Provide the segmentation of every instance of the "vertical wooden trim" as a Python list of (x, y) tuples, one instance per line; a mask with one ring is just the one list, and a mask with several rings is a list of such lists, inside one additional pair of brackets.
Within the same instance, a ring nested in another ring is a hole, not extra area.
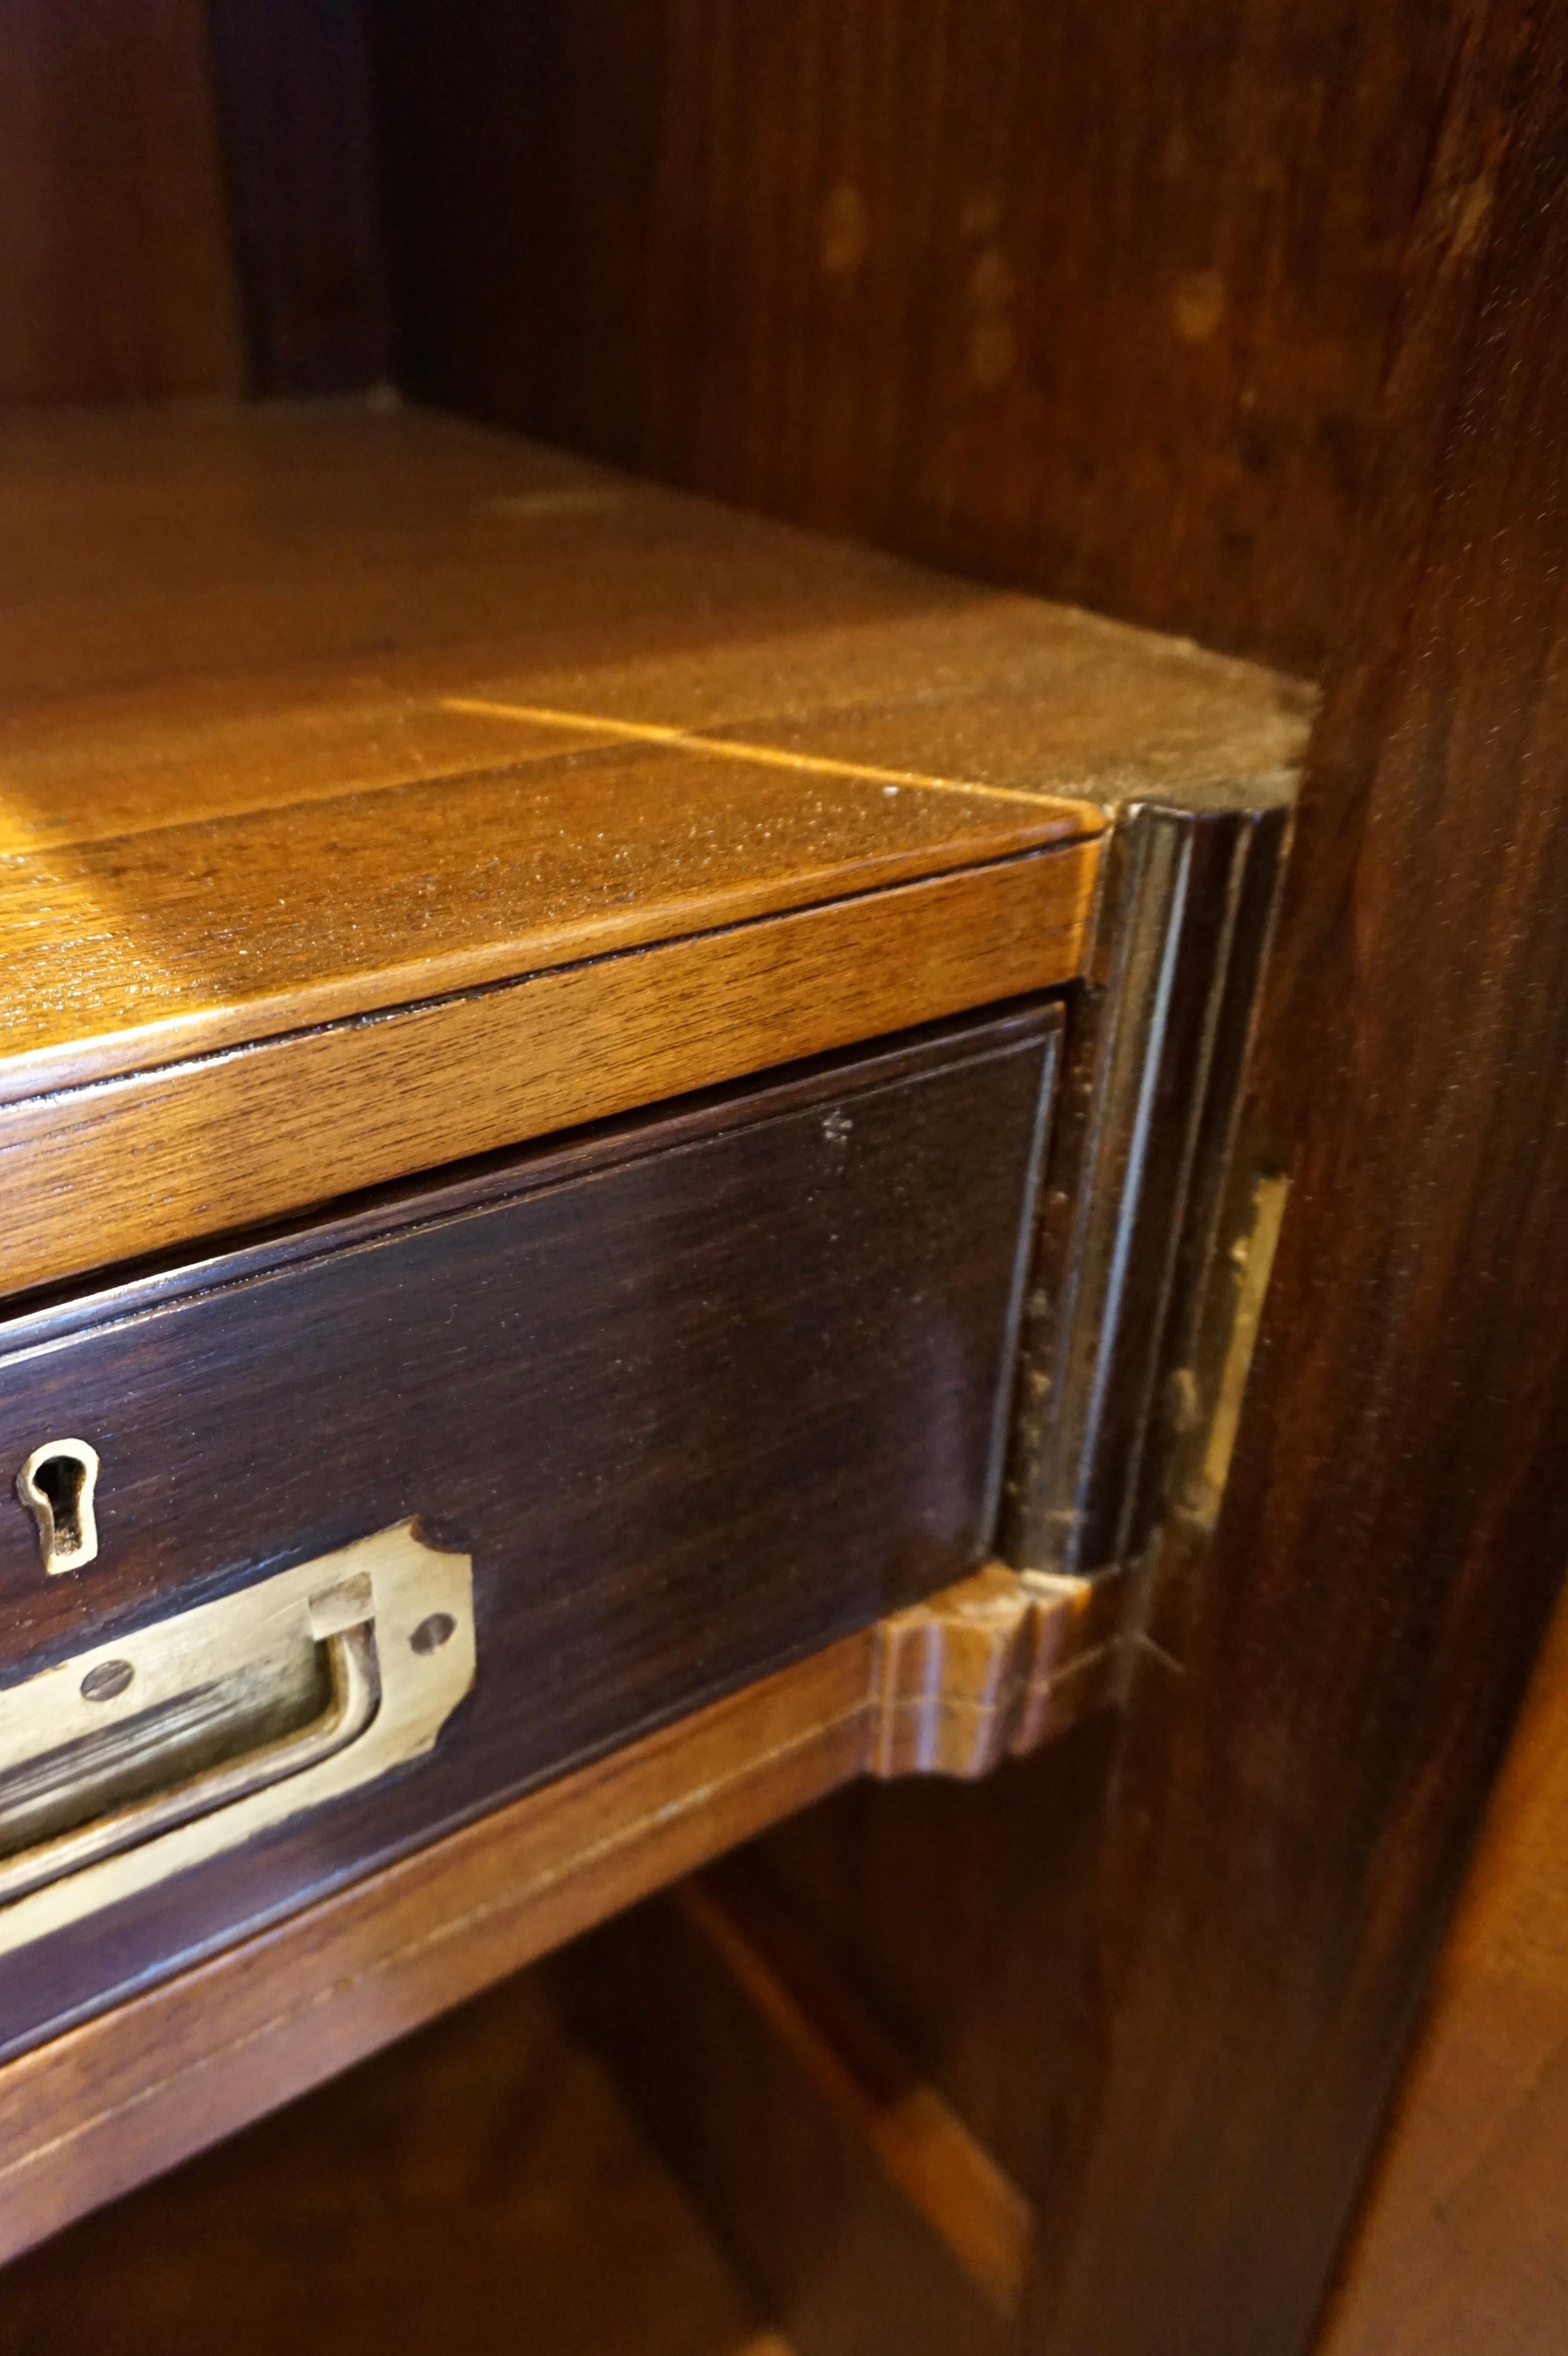
[(1077, 1578), (1126, 1561), (1146, 1543), (1160, 1498), (1171, 1426), (1183, 1419), (1179, 1378), (1190, 1355), (1231, 1156), (1245, 1051), (1277, 891), (1289, 812), (1272, 797), (1252, 808), (1138, 807), (1118, 819), (1105, 857), (1090, 974), (1076, 997), (1027, 1314), (999, 1551), (1019, 1567)]
[(1568, 19), (1499, 0), (1477, 11), (1419, 225), (1384, 406), (1384, 449), (1347, 584), (1347, 615), (1305, 788), (1248, 1120), (1253, 1166), (1291, 1175), (1277, 1258), (1218, 1530), (1167, 1528), (1152, 1621), (1122, 1731), (1098, 1909), (1093, 2034), (1039, 2190), (1043, 2234), (1023, 2342), (1032, 2356), (1286, 2355), (1307, 2346), (1324, 2282), (1568, 1551), (1562, 1433), (1568, 1428), (1568, 822), (1561, 755), (1568, 721)]

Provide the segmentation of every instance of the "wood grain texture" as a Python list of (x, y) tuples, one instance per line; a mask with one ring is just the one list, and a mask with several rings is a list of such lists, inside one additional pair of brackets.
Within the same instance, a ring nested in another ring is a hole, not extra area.
[(869, 1633), (847, 1640), (516, 1803), (0, 2069), (0, 2257), (8, 2257), (329, 2077), (859, 1772), (871, 1642)]
[(994, 1561), (934, 1598), (880, 1621), (869, 1772), (888, 1781), (912, 1773), (936, 1773), (975, 1780), (1064, 1734), (1080, 1718), (1115, 1700), (1123, 1665), (1129, 1583), (1119, 1572), (1091, 1579), (1022, 1577)]
[(738, 12), (724, 0), (558, 0), (520, 12), (497, 0), (401, 0), (380, 13), (383, 138), (403, 381), (421, 394), (743, 502), (1296, 666), (1315, 669), (1330, 637), (1370, 454), (1400, 255), (1428, 169), (1460, 8), (1416, 0), (1369, 12), (1348, 0), (1030, 5), (1029, 0), (763, 0)]
[[(2, 444), (5, 563), (0, 577), (6, 766), (53, 748), (46, 796), (12, 790), (6, 807), (32, 808), (112, 783), (121, 733), (137, 707), (104, 710), (89, 699), (152, 692), (139, 746), (137, 801), (163, 818), (214, 809), (267, 807), (283, 782), (239, 742), (182, 745), (187, 728), (218, 723), (347, 724), (360, 764), (339, 783), (386, 781), (489, 762), (420, 752), (402, 690), (481, 693), (744, 734), (801, 725), (903, 732), (905, 766), (1072, 795), (1104, 770), (1121, 789), (1275, 767), (1299, 755), (1304, 704), (1299, 685), (1168, 639), (766, 522), (517, 438), (392, 402), (176, 405), (131, 413), (31, 411), (8, 418)], [(179, 783), (155, 773), (160, 726)], [(227, 798), (248, 766), (249, 798)]]
[(11, 1208), (0, 1287), (26, 1288), (859, 1037), (1072, 978), (1107, 805), (1146, 793), (1289, 772), (1300, 751), (1308, 699), (1271, 674), (1029, 600), (1001, 596), (613, 477), (574, 460), (429, 416), (347, 406), (23, 419), (0, 446), (5, 562), (0, 572), (0, 1150)]
[(1094, 1975), (1098, 2011), (1075, 2124), (1045, 2185), (1032, 2350), (1165, 2356), (1174, 2342), (1225, 2356), (1302, 2349), (1568, 1549), (1560, 1440), (1568, 1412), (1568, 817), (1561, 790), (1568, 470), (1563, 289), (1568, 278), (1568, 158), (1560, 104), (1568, 40), (1560, 17), (1499, 4), (1478, 11), (1416, 237), (1355, 590), (1305, 792), (1274, 987), (1260, 1030), (1256, 1154), (1294, 1177), (1228, 1494), (1211, 1550), (1172, 1535), (1123, 1741)]
[[(1219, 1215), (1260, 958), (1275, 894), (1285, 814), (1154, 808), (1125, 822), (1109, 845), (1086, 983), (1073, 994), (1065, 1089), (1082, 1091), (1059, 1109), (1042, 1196), (1044, 1247), (1029, 1286), (1037, 1346), (1019, 1385), (1036, 1425), (1058, 1449), (1060, 1516), (1045, 1522), (1015, 1416), (1014, 1471), (1031, 1509), (1002, 1525), (1016, 1560), (1114, 1559), (1118, 1544), (1141, 1548), (1158, 1505), (1165, 1419), (1179, 1412), (1199, 1360), (1192, 1323), (1213, 1256), (1231, 1241)], [(968, 2130), (1024, 2177), (1038, 2168), (1041, 2129), (1070, 2080), (1085, 2012), (1081, 1974), (1110, 1741), (1102, 1727), (1029, 1768), (992, 1775), (976, 1790), (849, 1788), (756, 1845), (757, 1865), (859, 2002), (886, 2024)], [(867, 2315), (876, 2294), (899, 2301), (887, 2253), (859, 2208), (834, 2244)], [(656, 2030), (701, 2057), (709, 2039), (695, 1996), (667, 1976), (659, 1982)], [(925, 1740), (973, 1740), (987, 1717), (933, 1691), (929, 1705), (898, 1716)], [(646, 2002), (635, 1943), (607, 1940), (620, 2002), (634, 2023)], [(904, 1615), (917, 1692), (947, 1650), (947, 1622), (926, 1632), (920, 1612)], [(764, 2072), (768, 2099), (751, 2124), (763, 2141), (789, 2132), (790, 2093)], [(656, 2140), (668, 2142), (667, 2104), (645, 2075), (639, 2098)], [(1116, 1681), (1112, 1649), (1072, 1673), (1103, 1691)], [(727, 2216), (734, 2178), (706, 2167), (701, 2180)], [(837, 2324), (816, 2315), (810, 2328), (832, 2346)], [(939, 1903), (912, 1904), (917, 1891), (940, 1892)], [(880, 1632), (888, 1651), (899, 1622)]]
[[(1084, 1946), (1115, 1716), (1104, 1710), (1032, 1757), (1008, 1763), (975, 1785), (923, 1777), (882, 1786), (862, 1780), (765, 1833), (752, 1852), (768, 1881), (815, 1947), (1004, 2170), (1027, 2190), (1038, 2172), (1042, 2119), (1051, 2116), (1071, 2081), (1083, 2034)], [(939, 1891), (939, 1903), (912, 1905), (912, 1890)]]
[[(1109, 1559), (1125, 1537), (1137, 1493), (1137, 1449), (1097, 1439), (1094, 1419), (1160, 1422), (1179, 1400), (1169, 1376), (1193, 1361), (1190, 1317), (1220, 1234), (1215, 1194), (1229, 1149), (1257, 966), (1275, 894), (1283, 814), (1206, 815), (1147, 809), (1113, 840), (1086, 987), (1074, 993), (1066, 1087), (1083, 1091), (1058, 1113), (1043, 1196), (1047, 1248), (1030, 1283), (1030, 1310), (1043, 1353), (1077, 1343), (1077, 1379), (1047, 1376), (1029, 1402), (1061, 1436), (1063, 1515), (1048, 1530), (1032, 1512), (1017, 1559)], [(842, 1979), (897, 2037), (969, 2130), (1025, 2175), (1037, 2168), (1041, 2130), (1070, 2076), (1083, 1999), (1079, 1977), (1110, 1744), (1103, 1728), (1029, 1770), (996, 1775), (970, 1794), (941, 1789), (848, 1790), (758, 1844), (757, 1863)], [(1104, 1376), (1119, 1308), (1137, 1338), (1119, 1402)], [(704, 2024), (662, 1985), (659, 2019), (700, 2053)], [(954, 1710), (910, 1713), (929, 1737), (949, 1723), (972, 1738), (982, 1713)], [(623, 1957), (621, 1999), (634, 2020), (643, 1999), (634, 1951)], [(859, 2240), (858, 2265), (893, 2297), (875, 2239)], [(1097, 1222), (1111, 1281), (1100, 1289), (1083, 1237)], [(1115, 1684), (1114, 1651), (1074, 1675)], [(657, 2101), (645, 2113), (657, 2139), (667, 2132)], [(763, 2136), (779, 2132), (770, 2112), (752, 2123)], [(911, 1905), (916, 1890), (940, 1891), (939, 1904)], [(1101, 1487), (1100, 1512), (1077, 1510)], [(923, 1650), (919, 1612), (904, 1616)]]
[(517, 984), (286, 1035), (236, 1053), (196, 1059), (0, 1107), (0, 1158), (9, 1217), (0, 1238), (0, 1289), (15, 1291), (316, 1205), (326, 1200), (969, 1007), (1064, 983), (1076, 969), (1093, 882), (1093, 851), (1043, 854), (567, 969)]
[[(6, 730), (0, 946), (6, 1018), (0, 1050), (9, 1096), (138, 1067), (1093, 836), (1104, 823), (1096, 807), (984, 776), (864, 742), (882, 703), (840, 651), (837, 684), (847, 729), (809, 696), (757, 712), (760, 741), (739, 720), (779, 693), (757, 653), (705, 689), (700, 648), (661, 687), (658, 615), (668, 602), (709, 607), (735, 573), (744, 585), (727, 630), (809, 617), (829, 640), (841, 610), (885, 624), (920, 606), (922, 583), (819, 547), (800, 564), (784, 537), (666, 497), (645, 513), (611, 480), (431, 421), (300, 412), (182, 436), (177, 426), (37, 426), (11, 444), (7, 645), (20, 673)], [(1222, 691), (1252, 688), (1253, 717), (1280, 744), (1291, 727), (1266, 680), (1227, 674)], [(1082, 672), (1084, 632), (1048, 625), (1043, 637)], [(635, 701), (613, 676), (606, 711), (592, 672), (642, 666)], [(901, 701), (915, 704), (922, 684), (914, 648), (904, 650)], [(1016, 683), (1000, 695), (1003, 739), (1015, 718)]]
[(1560, 1604), (1436, 1972), (1421, 2032), (1384, 2135), (1382, 2149), (1317, 2350), (1325, 2356), (1528, 2356), (1557, 2343), (1568, 2298), (1562, 2221), (1563, 2190), (1568, 2175), (1568, 1609)]
[(1123, 820), (1106, 851), (1085, 982), (1078, 994), (1026, 1316), (1000, 1552), (1029, 1569), (1079, 1576), (1140, 1558), (1163, 1505), (1173, 1426), (1192, 1416), (1196, 1320), (1206, 1295), (1238, 1115), (1244, 1060), (1288, 838), (1289, 810), (1257, 793), (1251, 807), (1144, 805)]
[[(1067, 830), (1029, 806), (835, 777), (667, 753), (635, 784), (618, 760), (511, 781), (447, 782), (438, 793), (392, 798), (361, 816), (335, 803), (229, 821), (196, 841), (184, 827), (13, 862), (0, 891), (0, 980), (9, 1018), (0, 1037), (0, 1084), (11, 1099), (353, 1017), (608, 958), (657, 942), (718, 933), (784, 910), (852, 899), (949, 868), (969, 869), (1045, 847)], [(1069, 855), (1055, 874), (1069, 926), (1094, 862)]]
[(149, 400), (181, 394), (238, 392), (244, 369), (218, 127), (210, 86), (206, 9), (196, 0), (150, 0), (129, 9), (118, 0), (5, 0), (0, 24), (0, 403)]
[(494, 2349), (505, 2332), (533, 2356), (790, 2356), (694, 2208), (640, 2139), (599, 2066), (564, 2035), (532, 1976), (521, 1975), (436, 2026), (5, 2270), (0, 2288), (10, 2347), (29, 2356), (148, 2356), (222, 2347), (233, 2356), (384, 2356), (388, 2349)]
[[(967, 1025), (731, 1097), (720, 1115), (672, 1113), (605, 1140), (506, 1163), (464, 1208), (440, 1208), (419, 1188), (373, 1219), (286, 1237), (279, 1265), (263, 1249), (207, 1263), (199, 1291), (120, 1286), (101, 1307), (14, 1321), (0, 1340), (0, 1650), (8, 1681), (413, 1515), (431, 1544), (472, 1557), (478, 1676), (432, 1756), (0, 1960), (0, 2046), (14, 2047), (544, 1778), (951, 1583), (984, 1557), (997, 1510), (1010, 1373), (1059, 1016), (1050, 1006)], [(10, 1491), (16, 1469), (43, 1440), (69, 1433), (98, 1449), (99, 1559), (78, 1578), (43, 1573), (32, 1517)]]

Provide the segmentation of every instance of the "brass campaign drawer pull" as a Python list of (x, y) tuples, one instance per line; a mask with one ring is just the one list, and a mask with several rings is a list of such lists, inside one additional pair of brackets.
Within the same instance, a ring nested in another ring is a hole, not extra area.
[[(374, 1717), (380, 1694), (372, 1623), (368, 1622), (331, 1634), (325, 1646), (332, 1696), (326, 1710), (299, 1731), (263, 1744), (233, 1762), (188, 1776), (155, 1796), (95, 1817), (81, 1826), (0, 1862), (0, 1905), (46, 1883), (316, 1764), (359, 1736)], [(0, 1838), (17, 1801), (69, 1806), (71, 1783), (67, 1762), (74, 1745), (5, 1780), (10, 1789), (0, 1788)], [(117, 1674), (127, 1665), (111, 1660), (81, 1679), (83, 1688), (97, 1678), (88, 1700), (112, 1699), (131, 1684), (119, 1685)], [(133, 1755), (138, 1747), (133, 1740), (125, 1748)]]
[(405, 1524), (59, 1664), (0, 1694), (0, 1954), (245, 1839), (428, 1750), (475, 1676), (470, 1561), (429, 1547)]

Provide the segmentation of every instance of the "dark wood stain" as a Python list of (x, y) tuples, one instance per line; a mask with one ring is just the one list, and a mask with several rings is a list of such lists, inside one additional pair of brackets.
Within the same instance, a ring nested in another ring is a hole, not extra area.
[(770, 2027), (764, 2026), (735, 1979), (668, 1898), (659, 1898), (611, 1922), (548, 1966), (547, 1983), (578, 2033), (611, 2062), (621, 2094), (741, 2262), (795, 2347), (814, 2356), (854, 2356), (893, 2348), (913, 2356), (1003, 2356), (1009, 2333), (954, 2255)]
[(243, 375), (238, 304), (203, 0), (5, 0), (0, 49), (0, 404), (144, 400), (239, 391)]
[(1260, 966), (1276, 902), (1289, 815), (1285, 806), (1235, 807), (1235, 796), (1215, 795), (1212, 808), (1146, 806), (1122, 822), (1113, 841), (1102, 893), (1094, 969), (1074, 997), (1061, 1113), (1053, 1140), (1024, 1330), (999, 1551), (1019, 1567), (1079, 1577), (1134, 1559), (1146, 1547), (1162, 1502), (1173, 1400), (1183, 1394), (1214, 1251)]
[[(1014, 1559), (1054, 1570), (1102, 1564), (1146, 1543), (1160, 1502), (1170, 1374), (1194, 1359), (1193, 1322), (1220, 1234), (1220, 1202), (1260, 957), (1276, 895), (1285, 811), (1147, 809), (1112, 842), (1110, 951), (1073, 994), (1020, 1366), (1020, 1388), (1043, 1366), (1049, 1378), (1012, 1432), (1014, 1494), (998, 1538)], [(1072, 2082), (1090, 1903), (1115, 1730), (1108, 1718), (978, 1785), (858, 1783), (766, 1834), (747, 1853), (805, 1933), (1004, 2168), (1025, 2181), (1038, 2170), (1042, 2130)], [(640, 2051), (707, 2052), (699, 1981), (644, 1965), (656, 1909), (598, 1942), (599, 2006), (604, 2037), (651, 2136), (688, 2175), (734, 2244), (759, 2233), (742, 2177), (702, 2157), (684, 2074), (651, 2072)], [(845, 2276), (899, 2300), (869, 2207), (857, 2201), (869, 2158), (847, 2173), (858, 2194), (833, 2237)], [(789, 2094), (762, 2076), (755, 2136), (788, 2136)], [(1111, 1362), (1096, 1414), (1083, 1399), (1108, 1350)], [(1125, 1271), (1108, 1309), (1101, 1279), (1114, 1258)], [(1149, 1134), (1136, 1136), (1153, 1061)]]
[(858, 1783), (770, 1831), (748, 1849), (809, 1935), (1008, 2173), (1027, 2183), (1038, 2169), (1041, 2120), (1060, 2099), (1072, 2070), (1085, 1924), (1115, 1723), (1109, 1713), (1086, 1722), (1065, 1740), (976, 1785), (921, 1778), (896, 1784)]
[(1560, 769), (1568, 674), (1562, 585), (1568, 561), (1568, 148), (1562, 110), (1568, 30), (1561, 16), (1499, 2), (1477, 12), (1414, 242), (1383, 415), (1383, 446), (1302, 813), (1275, 984), (1261, 1024), (1253, 1151), (1287, 1162), (1295, 1180), (1224, 1513), (1211, 1549), (1172, 1537), (1119, 1757), (1081, 2104), (1040, 2207), (1046, 2223), (1029, 2347), (1041, 2356), (1113, 2348), (1118, 2356), (1255, 2356), (1303, 2348), (1568, 1549), (1561, 1438), (1568, 1419), (1568, 825)]
[(1027, 1234), (1059, 1017), (1048, 1004), (939, 1029), (922, 1042), (731, 1097), (722, 1128), (708, 1107), (634, 1126), (616, 1162), (599, 1141), (528, 1156), (478, 1181), (479, 1201), (417, 1226), (417, 1193), (386, 1212), (391, 1234), (284, 1238), (270, 1269), (245, 1254), (205, 1266), (207, 1290), (177, 1298), (157, 1277), (117, 1295), (110, 1322), (74, 1329), (69, 1309), (17, 1322), (0, 1376), (0, 1469), (7, 1477), (39, 1440), (68, 1432), (99, 1448), (101, 1560), (80, 1576), (43, 1578), (30, 1518), (15, 1497), (0, 1510), (0, 1592), (9, 1676), (412, 1515), (433, 1541), (473, 1552), (480, 1669), (475, 1691), (432, 1762), (0, 1964), (0, 2022), (10, 2047), (161, 1967), (553, 1772), (941, 1587), (979, 1558), (990, 1540)]
[(390, 373), (389, 326), (380, 229), (369, 68), (371, 0), (336, 0), (326, 8), (311, 0), (211, 0), (209, 22), (240, 269), (251, 391), (272, 396), (336, 394), (384, 381)]
[(1483, 1837), (1439, 1963), (1428, 2007), (1317, 2345), (1317, 2356), (1530, 2356), (1561, 2340), (1564, 2310), (1562, 2205), (1568, 2171), (1568, 1601), (1561, 1598), (1520, 1723), (1488, 1807)]
[(1350, 0), (546, 0), (523, 10), (496, 0), (399, 0), (379, 13), (380, 112), (401, 381), (421, 394), (763, 509), (1306, 669), (1323, 659), (1369, 462), (1400, 256), (1428, 169), (1462, 8), (1453, 0), (1368, 9)]

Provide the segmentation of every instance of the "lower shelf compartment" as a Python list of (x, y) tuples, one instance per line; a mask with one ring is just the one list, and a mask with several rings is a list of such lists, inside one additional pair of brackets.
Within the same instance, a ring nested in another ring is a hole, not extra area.
[(528, 2356), (792, 2356), (681, 2188), (639, 2136), (602, 2067), (565, 2033), (535, 1978), (525, 1974), (143, 2191), (89, 2218), (0, 2276), (5, 2345), (34, 2356), (151, 2356), (221, 2348), (227, 2356), (384, 2356), (396, 2350), (528, 2351)]

